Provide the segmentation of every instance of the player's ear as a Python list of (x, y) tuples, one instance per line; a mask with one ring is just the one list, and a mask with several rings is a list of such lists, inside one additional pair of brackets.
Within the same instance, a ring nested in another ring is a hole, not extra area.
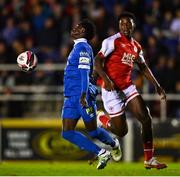
[(134, 20), (131, 18), (130, 20), (131, 22), (131, 26), (132, 24), (133, 29), (135, 29), (136, 25)]
[(136, 27), (136, 25), (133, 19), (132, 24), (134, 30)]
[(84, 27), (82, 27), (81, 32), (84, 33), (86, 32), (84, 31), (86, 31)]

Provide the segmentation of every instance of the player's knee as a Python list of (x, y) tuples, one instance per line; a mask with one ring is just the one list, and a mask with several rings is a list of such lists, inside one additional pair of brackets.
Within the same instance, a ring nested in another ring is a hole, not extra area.
[(128, 132), (128, 128), (127, 127), (123, 129), (121, 133), (121, 137), (125, 136)]
[(128, 127), (126, 123), (124, 124), (119, 124), (121, 125), (117, 124), (113, 124), (111, 127), (111, 131), (119, 137), (124, 137), (128, 132)]
[(91, 138), (97, 138), (98, 136), (98, 130), (96, 129), (97, 130), (89, 131), (88, 133)]
[(105, 130), (103, 128), (99, 128), (99, 126), (97, 129), (92, 131), (88, 132), (89, 134), (92, 138), (97, 138), (105, 133)]
[(124, 137), (128, 132), (128, 128), (127, 127), (125, 128), (116, 130), (116, 135), (119, 137)]
[(74, 131), (70, 130), (71, 131), (62, 131), (61, 135), (64, 139), (68, 140), (72, 138), (73, 134)]

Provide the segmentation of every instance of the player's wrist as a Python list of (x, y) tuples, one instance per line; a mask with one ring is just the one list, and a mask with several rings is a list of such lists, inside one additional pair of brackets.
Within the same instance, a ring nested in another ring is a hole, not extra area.
[(160, 84), (156, 84), (155, 87), (156, 88), (161, 88)]
[(82, 92), (81, 94), (81, 98), (86, 98), (86, 92)]

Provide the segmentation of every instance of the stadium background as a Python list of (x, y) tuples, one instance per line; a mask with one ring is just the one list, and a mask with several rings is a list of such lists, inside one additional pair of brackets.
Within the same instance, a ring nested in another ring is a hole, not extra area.
[[(6, 1), (1, 0), (0, 3), (0, 139), (0, 161), (11, 160), (75, 160), (90, 159), (93, 155), (82, 151), (60, 138), (61, 125), (60, 115), (63, 99), (63, 71), (68, 53), (71, 49), (73, 44), (72, 40), (69, 35), (70, 28), (83, 18), (89, 18), (95, 22), (97, 29), (97, 34), (92, 43), (95, 55), (97, 53), (104, 38), (117, 32), (118, 26), (117, 18), (121, 12), (125, 10), (133, 12), (137, 18), (137, 24), (134, 36), (136, 40), (142, 44), (146, 60), (158, 80), (167, 92), (167, 104), (159, 101), (159, 97), (155, 94), (153, 87), (143, 79), (137, 69), (133, 73), (133, 80), (142, 94), (151, 111), (153, 118), (156, 151), (162, 160), (180, 162), (180, 156), (180, 57), (180, 4), (179, 0), (120, 0), (97, 0), (93, 1), (89, 0), (69, 0), (65, 1), (47, 0), (12, 0)], [(129, 127), (129, 134), (122, 140), (123, 152), (123, 161), (141, 161), (143, 152), (141, 142), (139, 125), (135, 120), (131, 114), (127, 112)], [(37, 54), (39, 61), (38, 66), (34, 72), (30, 73), (24, 73), (17, 67), (16, 60), (18, 54), (26, 50), (31, 50)], [(98, 109), (103, 109), (99, 95), (98, 100)], [(77, 128), (84, 131), (81, 121)]]

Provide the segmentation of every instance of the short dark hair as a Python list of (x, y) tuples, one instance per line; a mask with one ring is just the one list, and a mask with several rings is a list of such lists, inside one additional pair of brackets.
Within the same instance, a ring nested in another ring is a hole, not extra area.
[(80, 26), (81, 24), (84, 29), (85, 27), (85, 37), (87, 40), (91, 40), (95, 35), (96, 31), (96, 27), (95, 27), (94, 23), (87, 19), (85, 19), (81, 21), (80, 24)]
[(133, 19), (134, 22), (136, 22), (136, 18), (134, 14), (130, 12), (126, 11), (122, 13), (121, 13), (118, 19), (118, 22), (121, 18), (126, 17)]

